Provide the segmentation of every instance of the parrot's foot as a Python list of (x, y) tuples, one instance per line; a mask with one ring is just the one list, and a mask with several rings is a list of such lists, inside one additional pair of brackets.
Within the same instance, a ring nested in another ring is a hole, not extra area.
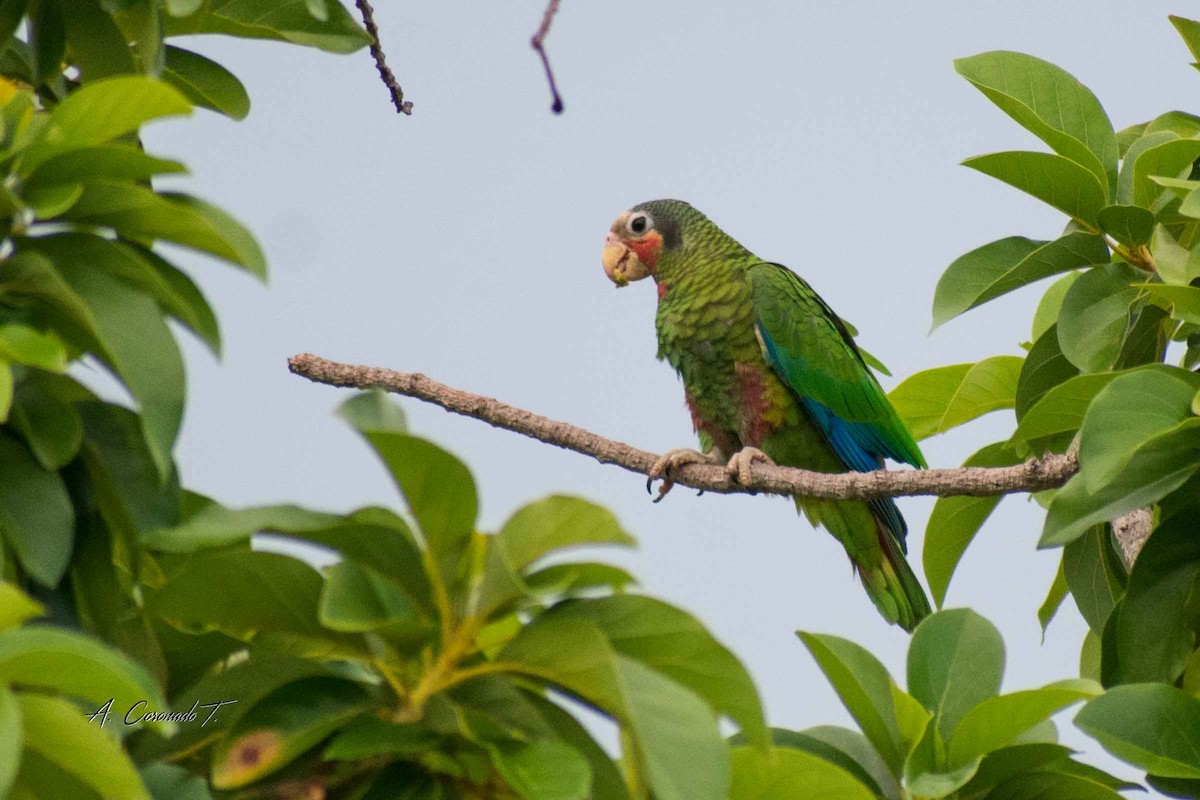
[(674, 486), (674, 481), (671, 476), (673, 471), (687, 464), (697, 463), (702, 464), (713, 464), (719, 462), (713, 454), (704, 454), (691, 449), (684, 448), (669, 451), (660, 456), (654, 463), (649, 471), (646, 485), (648, 494), (652, 491), (652, 484), (657, 478), (662, 480), (657, 496), (653, 502), (660, 502)]
[(757, 461), (769, 465), (774, 465), (774, 461), (762, 451), (755, 447), (747, 446), (734, 455), (726, 465), (726, 474), (732, 479), (743, 485), (748, 485), (752, 482), (751, 465)]

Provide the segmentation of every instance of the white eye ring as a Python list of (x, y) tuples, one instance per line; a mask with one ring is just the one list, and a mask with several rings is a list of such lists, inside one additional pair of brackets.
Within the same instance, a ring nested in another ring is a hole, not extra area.
[(637, 236), (643, 235), (653, 227), (653, 222), (650, 216), (644, 212), (638, 212), (631, 215), (627, 221), (626, 226), (628, 232)]

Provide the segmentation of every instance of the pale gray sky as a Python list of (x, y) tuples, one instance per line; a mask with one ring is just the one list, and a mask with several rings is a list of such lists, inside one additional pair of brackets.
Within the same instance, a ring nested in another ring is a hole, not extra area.
[[(992, 49), (1022, 50), (1059, 64), (1096, 91), (1118, 128), (1195, 102), (1200, 80), (1165, 16), (1179, 5), (1160, 2), (822, 3), (777, 0), (751, 4), (566, 0), (547, 43), (567, 108), (554, 118), (539, 63), (527, 44), (544, 8), (542, 0), (498, 4), (378, 3), (377, 15), (392, 66), (416, 108), (410, 119), (396, 116), (366, 52), (340, 57), (278, 44), (205, 39), (192, 44), (237, 72), (253, 96), (250, 119), (238, 124), (209, 113), (156, 127), (148, 138), (153, 151), (185, 158), (195, 174), (182, 185), (233, 212), (259, 236), (273, 271), (269, 289), (204, 257), (184, 257), (220, 313), (227, 347), (223, 363), (186, 342), (192, 389), (178, 457), (186, 484), (232, 505), (291, 501), (334, 510), (397, 501), (383, 469), (331, 411), (347, 395), (288, 375), (286, 357), (306, 350), (335, 359), (417, 371), (655, 451), (693, 444), (690, 423), (675, 374), (654, 359), (654, 291), (648, 284), (614, 292), (599, 267), (602, 238), (615, 215), (639, 201), (666, 196), (688, 199), (759, 255), (791, 265), (860, 330), (860, 341), (901, 377), (925, 368), (1020, 351), (1040, 289), (1019, 291), (928, 334), (933, 287), (946, 265), (968, 249), (1012, 233), (1052, 239), (1063, 225), (1058, 214), (957, 163), (979, 153), (1040, 146), (952, 71), (952, 58)], [(906, 635), (878, 619), (833, 538), (813, 531), (783, 499), (675, 494), (653, 506), (637, 476), (405, 400), (413, 429), (462, 456), (477, 476), (484, 529), (494, 529), (520, 504), (556, 491), (580, 494), (612, 508), (641, 547), (617, 559), (639, 575), (644, 590), (694, 612), (745, 661), (758, 683), (772, 724), (792, 728), (849, 720), (793, 630), (836, 632), (877, 653), (903, 684)], [(948, 605), (973, 607), (999, 625), (1008, 646), (1007, 691), (1074, 676), (1084, 624), (1069, 601), (1042, 645), (1035, 613), (1054, 574), (1058, 552), (1035, 552), (1042, 512), (1019, 495), (1005, 500), (966, 557), (949, 592)], [(1007, 411), (923, 444), (931, 465), (948, 466), (1012, 430)], [(917, 569), (930, 500), (902, 500)], [(1094, 754), (1099, 748), (1067, 727), (1063, 739)]]

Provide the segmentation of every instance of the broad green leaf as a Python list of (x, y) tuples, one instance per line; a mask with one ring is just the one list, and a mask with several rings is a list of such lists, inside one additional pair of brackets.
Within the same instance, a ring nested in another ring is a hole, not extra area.
[(1111, 542), (1107, 527), (1103, 525), (1097, 525), (1082, 536), (1064, 546), (1061, 565), (1065, 579), (1081, 615), (1098, 637), (1102, 634), (1114, 607), (1124, 591), (1125, 573)]
[(266, 264), (262, 251), (248, 230), (223, 211), (194, 197), (176, 193), (158, 193), (141, 186), (109, 180), (93, 180), (84, 184), (83, 196), (63, 217), (71, 221), (110, 227), (128, 238), (164, 240), (202, 251), (243, 267), (260, 279), (266, 279)]
[(25, 187), (22, 192), (22, 200), (34, 213), (35, 220), (50, 220), (65, 213), (79, 201), (83, 193), (83, 185), (76, 183), (72, 184), (64, 183), (49, 185), (35, 185)]
[(504, 524), (496, 536), (497, 543), (504, 552), (508, 563), (519, 571), (547, 554), (568, 547), (595, 544), (633, 545), (634, 539), (622, 529), (612, 513), (599, 505), (577, 497), (554, 495), (526, 505), (516, 511)]
[[(1155, 147), (1174, 141), (1179, 141), (1180, 137), (1172, 131), (1145, 132), (1132, 142), (1124, 154), (1117, 183), (1116, 200), (1117, 204), (1135, 204), (1135, 168), (1138, 158), (1145, 152)], [(1157, 184), (1156, 177), (1161, 180), (1161, 176), (1150, 176), (1146, 178), (1152, 184)], [(1173, 175), (1168, 177), (1174, 179)]]
[(23, 249), (4, 261), (0, 276), (0, 299), (8, 304), (28, 308), (81, 350), (88, 350), (102, 357), (109, 355), (101, 343), (96, 321), (86, 303), (63, 278), (48, 259), (35, 252)]
[(31, 49), (34, 82), (39, 84), (59, 74), (65, 53), (66, 37), (63, 8), (60, 0), (47, 0), (37, 4), (31, 11), (28, 23), (28, 42)]
[(1195, 535), (1195, 510), (1177, 515), (1158, 525), (1133, 564), (1123, 599), (1118, 603), (1104, 632), (1102, 675), (1106, 685), (1156, 681), (1166, 683), (1176, 682), (1191, 660), (1200, 663), (1195, 656), (1197, 617), (1193, 596), (1200, 576), (1200, 538)]
[(1168, 18), (1182, 38), (1194, 58), (1200, 61), (1200, 23), (1189, 19), (1174, 15), (1169, 15)]
[(1047, 392), (1079, 374), (1079, 370), (1061, 353), (1056, 325), (1051, 325), (1034, 343), (1024, 361), (1018, 381), (1014, 399), (1014, 408), (1017, 420), (1021, 421), (1026, 414)]
[(326, 760), (355, 761), (382, 755), (412, 755), (437, 748), (439, 736), (423, 725), (388, 722), (369, 714), (352, 721), (339, 731), (323, 751), (322, 756)]
[(569, 594), (575, 592), (604, 587), (620, 592), (628, 586), (636, 583), (636, 578), (626, 570), (612, 565), (596, 562), (571, 562), (552, 565), (531, 572), (524, 576), (524, 583), (535, 593)]
[(250, 111), (250, 99), (244, 87), (238, 78), (221, 65), (201, 55), (169, 44), (166, 48), (163, 79), (179, 90), (194, 105), (210, 109), (236, 120), (244, 119)]
[(141, 778), (153, 800), (212, 800), (206, 779), (194, 775), (183, 767), (161, 763), (155, 763), (143, 768), (140, 773)]
[(115, 715), (122, 716), (139, 701), (146, 701), (145, 710), (164, 710), (166, 706), (157, 683), (142, 667), (117, 651), (85, 635), (50, 626), (31, 625), (23, 628), (0, 632), (0, 683), (11, 683), (81, 699), (89, 706), (89, 713), (98, 710), (111, 700)]
[(994, 789), (987, 797), (997, 800), (1044, 800), (1049, 797), (1059, 800), (1122, 800), (1123, 796), (1113, 788), (1083, 777), (1071, 774), (1064, 774), (1047, 769), (1016, 776)]
[(1093, 230), (1097, 229), (1099, 212), (1106, 204), (1106, 192), (1095, 173), (1060, 155), (1023, 151), (1007, 151), (967, 159), (963, 165), (988, 175), (1023, 191), (1057, 209)]
[(67, 42), (72, 54), (72, 60), (79, 69), (81, 80), (85, 86), (110, 76), (136, 72), (136, 66), (124, 36), (112, 17), (108, 14), (97, 0), (72, 0), (69, 13), (63, 15)]
[(1012, 743), (1021, 734), (1075, 702), (1089, 699), (1103, 693), (1102, 687), (1091, 681), (1067, 680), (1041, 688), (987, 698), (969, 710), (962, 719), (949, 742), (948, 763), (953, 766), (962, 765)]
[(263, 506), (232, 510), (214, 502), (173, 527), (147, 531), (139, 538), (144, 544), (160, 551), (183, 553), (247, 543), (252, 535), (259, 532), (280, 532), (301, 535), (308, 531), (332, 527), (344, 519), (336, 515), (312, 511), (295, 505)]
[[(931, 593), (938, 607), (942, 606), (952, 577), (965, 551), (981, 527), (1001, 500), (1001, 496), (983, 497), (962, 497), (938, 497), (929, 518), (922, 555), (924, 569)], [(1020, 462), (1019, 456), (1004, 442), (983, 447), (967, 459), (962, 466), (987, 467), (1007, 466)]]
[(63, 479), (57, 472), (47, 471), (34, 458), (27, 448), (9, 435), (0, 434), (0, 534), (24, 570), (36, 581), (44, 586), (52, 588), (58, 585), (69, 564), (74, 540), (75, 513)]
[(328, 568), (318, 611), (322, 624), (334, 630), (357, 632), (397, 626), (411, 627), (419, 625), (418, 611), (400, 589), (374, 571), (351, 561), (344, 561)]
[(831, 797), (840, 800), (873, 800), (875, 794), (848, 771), (813, 754), (788, 747), (776, 747), (767, 753), (748, 747), (739, 747), (732, 750), (732, 784), (728, 800), (824, 800)]
[(1150, 146), (1138, 153), (1134, 162), (1132, 184), (1132, 203), (1143, 208), (1150, 208), (1154, 200), (1162, 190), (1151, 180), (1151, 176), (1182, 177), (1189, 172), (1194, 161), (1200, 157), (1200, 139), (1175, 139)]
[(890, 400), (917, 440), (948, 430), (992, 411), (1012, 407), (1018, 378), (1023, 360), (1017, 356), (995, 356), (973, 364), (962, 364), (936, 368), (917, 373), (906, 379), (889, 394)]
[(1161, 131), (1170, 131), (1185, 139), (1200, 136), (1200, 117), (1186, 112), (1178, 111), (1170, 111), (1160, 115), (1146, 125), (1143, 133), (1151, 133)]
[(525, 698), (560, 740), (570, 745), (588, 760), (592, 776), (592, 800), (629, 800), (629, 792), (622, 775), (611, 757), (596, 742), (586, 728), (574, 717), (539, 693), (524, 691)]
[(42, 696), (32, 693), (18, 695), (26, 748), (53, 763), (106, 800), (150, 800), (135, 768), (116, 740), (103, 731), (99, 725), (91, 723), (76, 707), (62, 699)]
[(23, 739), (21, 712), (17, 697), (7, 686), (0, 685), (0, 795), (6, 796), (16, 777), (21, 758)]
[(1160, 226), (1155, 229), (1150, 248), (1156, 264), (1158, 273), (1165, 283), (1178, 286), (1186, 286), (1194, 279), (1200, 276), (1200, 248), (1190, 251), (1184, 248), (1165, 227)]
[[(83, 428), (81, 419), (72, 399), (55, 389), (55, 384), (41, 376), (26, 377), (16, 391), (10, 422), (42, 466), (51, 471), (60, 469), (72, 460), (78, 452), (83, 440)], [(69, 385), (78, 385), (70, 380)]]
[(832, 685), (842, 702), (868, 739), (895, 775), (899, 773), (905, 757), (906, 749), (902, 739), (893, 692), (894, 682), (882, 664), (866, 650), (850, 641), (835, 636), (797, 631), (797, 633)]
[(21, 157), (20, 173), (26, 177), (39, 165), (54, 155), (107, 142), (134, 131), (147, 122), (164, 117), (190, 113), (191, 105), (177, 90), (162, 82), (142, 76), (122, 76), (89, 83), (72, 93), (54, 108), (47, 125), (39, 137)]
[(1156, 223), (1154, 214), (1145, 208), (1129, 205), (1111, 205), (1101, 209), (1098, 215), (1098, 222), (1101, 229), (1113, 237), (1117, 242), (1129, 246), (1146, 245), (1150, 240)]
[(873, 746), (860, 732), (841, 727), (825, 725), (806, 729), (798, 732), (788, 731), (776, 728), (772, 728), (773, 742), (780, 747), (790, 747), (803, 750), (843, 768), (866, 786), (877, 796), (892, 800), (900, 800), (902, 793), (901, 787)]
[(72, 261), (57, 264), (59, 271), (89, 309), (105, 349), (110, 367), (139, 403), (142, 425), (159, 473), (165, 477), (170, 469), (172, 453), (182, 418), (185, 394), (185, 373), (182, 355), (155, 301), (122, 281), (81, 263)]
[(1119, 376), (1130, 373), (1126, 372), (1097, 373), (1077, 375), (1052, 388), (1033, 404), (1021, 419), (1011, 439), (1011, 443), (1034, 442), (1059, 434), (1075, 431), (1082, 425), (1087, 409), (1094, 398), (1102, 389)]
[(364, 430), (364, 436), (388, 469), (417, 522), (426, 545), (439, 568), (446, 587), (458, 586), (463, 579), (462, 564), (474, 530), (478, 507), (478, 502), (474, 480), (468, 468), (455, 456), (426, 440), (398, 433)]
[(1036, 308), (1032, 324), (1032, 331), (1031, 340), (1036, 341), (1048, 330), (1057, 323), (1063, 301), (1070, 288), (1078, 279), (1082, 273), (1077, 271), (1067, 273), (1053, 283), (1046, 291)]
[(1081, 231), (1074, 231), (1054, 241), (1037, 241), (1019, 237), (1008, 237), (980, 247), (956, 259), (947, 269), (938, 282), (933, 305), (933, 328), (937, 327), (955, 316), (1023, 286), (1061, 272), (1108, 261), (1108, 251), (1101, 237)]
[(1064, 572), (1061, 560), (1059, 567), (1045, 599), (1038, 610), (1038, 618), (1042, 629), (1043, 643), (1046, 631), (1068, 593), (1069, 589)]
[(750, 676), (732, 653), (722, 645), (692, 616), (661, 601), (637, 595), (621, 595), (560, 603), (544, 614), (545, 618), (576, 620), (592, 625), (601, 630), (616, 653), (636, 659), (697, 694), (716, 710), (729, 716), (741, 726), (751, 743), (766, 747), (770, 740), (757, 691)]
[(311, 678), (287, 686), (264, 698), (243, 714), (212, 751), (211, 783), (215, 789), (223, 790), (239, 788), (276, 771), (344, 725), (369, 707), (368, 693), (356, 683), (332, 678)]
[(1155, 775), (1180, 778), (1200, 778), (1200, 701), (1171, 686), (1159, 683), (1147, 683), (1114, 687), (1088, 703), (1075, 717), (1075, 724), (1115, 756)]
[(1168, 306), (1173, 316), (1182, 321), (1194, 324), (1200, 324), (1200, 288), (1191, 286), (1156, 283), (1133, 284), (1133, 288), (1145, 291)]
[(18, 627), (33, 618), (44, 615), (46, 611), (42, 605), (31, 598), (23, 591), (14, 584), (0, 581), (0, 631)]
[(591, 800), (591, 769), (584, 757), (566, 743), (550, 740), (540, 740), (521, 744), (498, 744), (489, 748), (492, 763), (501, 777), (517, 795), (525, 800)]
[(20, 323), (0, 324), (0, 358), (6, 361), (35, 367), (52, 372), (64, 372), (67, 365), (67, 354), (63, 344), (54, 334), (41, 332)]
[(496, 658), (514, 673), (532, 676), (583, 699), (617, 718), (634, 743), (639, 771), (645, 775), (656, 798), (663, 800), (725, 800), (729, 778), (728, 756), (711, 709), (693, 693), (636, 660), (613, 651), (602, 632), (592, 624), (552, 619), (538, 619), (526, 627)]
[(251, 5), (232, 0), (205, 0), (198, 11), (185, 15), (174, 16), (166, 20), (167, 35), (202, 33), (218, 33), (247, 38), (283, 40), (336, 53), (354, 52), (370, 43), (371, 39), (340, 3), (327, 3), (328, 18), (322, 21), (309, 13), (306, 4), (289, 0), (261, 0)]
[(1200, 380), (1187, 371), (1166, 369), (1136, 370), (1116, 378), (1098, 392), (1088, 408), (1080, 432), (1080, 471), (1088, 492), (1095, 492), (1119, 474), (1125, 467), (1136, 450), (1151, 439), (1168, 431), (1191, 416), (1191, 400), (1200, 387)]
[(907, 668), (909, 693), (934, 715), (933, 720), (944, 739), (950, 739), (960, 721), (970, 709), (998, 693), (1004, 667), (1004, 645), (999, 633), (991, 623), (974, 612), (966, 609), (952, 609), (938, 612), (922, 621), (913, 634), (908, 653)]
[(1003, 51), (993, 51), (955, 61), (955, 69), (1009, 116), (1044, 141), (1059, 154), (1082, 165), (1095, 175), (1106, 196), (1116, 184), (1117, 141), (1109, 118), (1094, 94), (1075, 78), (1057, 66), (1025, 54)]
[(340, 405), (337, 410), (337, 415), (360, 432), (373, 431), (403, 433), (408, 432), (405, 415), (401, 406), (391, 395), (381, 390), (376, 389), (357, 393)]
[(1120, 475), (1094, 493), (1087, 490), (1081, 475), (1076, 475), (1057, 492), (1049, 508), (1039, 545), (1043, 548), (1064, 544), (1084, 534), (1091, 526), (1112, 520), (1134, 509), (1149, 506), (1182, 485), (1200, 469), (1200, 421), (1194, 418), (1147, 442), (1135, 452)]
[(1069, 761), (1072, 752), (1069, 748), (1056, 744), (1037, 743), (1011, 745), (991, 752), (983, 758), (975, 775), (960, 791), (960, 800), (979, 800), (987, 796), (989, 791), (1015, 777), (1028, 773), (1052, 769)]
[(910, 753), (904, 767), (903, 784), (912, 797), (942, 798), (950, 795), (970, 781), (979, 767), (980, 759), (976, 758), (962, 765), (947, 766), (944, 755), (946, 746), (935, 724), (927, 727), (919, 743)]
[(1139, 291), (1129, 285), (1139, 280), (1139, 274), (1134, 268), (1119, 264), (1111, 264), (1094, 268), (1083, 274), (1069, 289), (1063, 301), (1057, 328), (1061, 350), (1072, 363), (1084, 372), (1099, 372), (1111, 367), (1119, 354), (1130, 319), (1130, 309)]
[(1127, 369), (1141, 366), (1156, 365), (1164, 361), (1166, 347), (1177, 324), (1164, 309), (1156, 305), (1148, 303), (1140, 305), (1132, 316), (1133, 320), (1114, 365), (1114, 369)]

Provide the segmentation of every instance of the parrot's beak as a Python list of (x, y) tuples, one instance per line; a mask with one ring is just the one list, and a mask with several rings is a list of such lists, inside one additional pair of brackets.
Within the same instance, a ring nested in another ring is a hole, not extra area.
[(610, 231), (607, 236), (602, 255), (602, 262), (605, 273), (608, 277), (618, 288), (625, 286), (629, 283), (647, 277), (649, 273), (645, 266), (635, 252), (613, 232)]

